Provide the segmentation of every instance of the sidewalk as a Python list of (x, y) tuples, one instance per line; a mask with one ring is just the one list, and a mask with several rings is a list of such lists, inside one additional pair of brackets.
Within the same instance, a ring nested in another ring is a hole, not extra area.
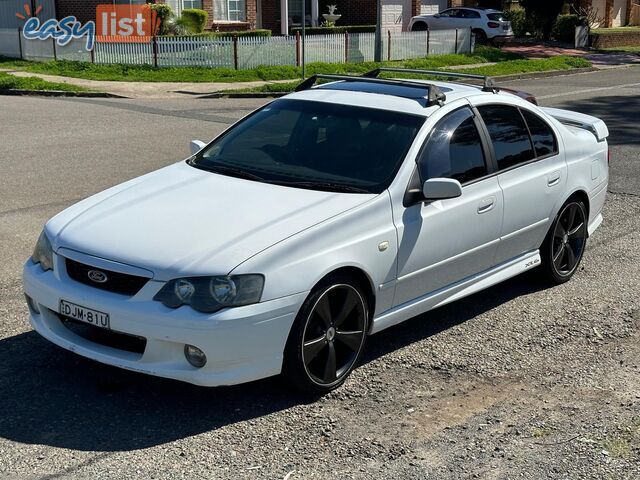
[(21, 77), (36, 77), (48, 81), (75, 85), (128, 98), (184, 98), (211, 93), (216, 91), (254, 87), (272, 83), (285, 83), (295, 81), (291, 80), (216, 83), (198, 82), (140, 82), (106, 81), (91, 80), (35, 73), (11, 69), (0, 69), (0, 71)]
[(629, 53), (591, 53), (587, 51), (577, 49), (543, 45), (516, 45), (503, 46), (503, 50), (509, 52), (517, 53), (528, 58), (545, 58), (560, 55), (579, 56), (592, 62), (594, 67), (602, 69), (616, 67), (626, 65), (640, 64), (640, 55)]

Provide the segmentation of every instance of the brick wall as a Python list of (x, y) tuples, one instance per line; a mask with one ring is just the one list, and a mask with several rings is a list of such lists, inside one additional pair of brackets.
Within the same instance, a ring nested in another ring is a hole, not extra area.
[(271, 30), (274, 35), (280, 35), (280, 0), (262, 0), (262, 22), (263, 28)]
[(97, 5), (105, 3), (105, 0), (56, 0), (56, 12), (59, 20), (70, 15), (74, 15), (80, 22), (84, 23), (88, 21), (96, 21), (96, 9)]
[(610, 32), (604, 33), (593, 34), (590, 36), (591, 46), (594, 48), (610, 48), (626, 46), (640, 46), (640, 32)]

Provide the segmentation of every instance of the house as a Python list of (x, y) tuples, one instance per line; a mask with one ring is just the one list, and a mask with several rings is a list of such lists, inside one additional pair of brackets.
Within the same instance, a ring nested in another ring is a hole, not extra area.
[[(219, 31), (234, 31), (261, 28), (270, 29), (275, 34), (287, 34), (291, 27), (300, 26), (302, 17), (302, 0), (155, 0), (159, 3), (168, 3), (178, 15), (185, 8), (198, 8), (207, 11), (209, 15), (207, 29)], [(385, 30), (406, 30), (412, 16), (423, 14), (434, 14), (452, 6), (476, 6), (501, 8), (503, 0), (382, 0), (382, 16)], [(323, 21), (322, 14), (328, 12), (327, 5), (332, 4), (337, 5), (337, 11), (341, 16), (338, 25), (372, 25), (376, 23), (376, 0), (305, 0), (306, 24), (312, 26), (320, 25)], [(68, 0), (39, 0), (54, 2), (58, 19), (73, 14), (82, 22), (94, 20), (97, 5), (108, 3), (120, 3), (144, 4), (147, 0)]]

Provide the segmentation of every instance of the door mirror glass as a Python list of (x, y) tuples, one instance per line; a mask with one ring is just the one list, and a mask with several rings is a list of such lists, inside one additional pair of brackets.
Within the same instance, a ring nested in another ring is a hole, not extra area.
[(433, 17), (436, 18), (440, 18), (441, 15), (439, 14), (434, 14)]
[(458, 180), (446, 178), (433, 178), (424, 182), (423, 187), (423, 195), (426, 200), (438, 200), (454, 198), (458, 197), (462, 195), (462, 186)]
[(192, 155), (196, 154), (197, 153), (205, 147), (206, 145), (205, 143), (199, 140), (192, 140), (190, 143), (190, 150)]

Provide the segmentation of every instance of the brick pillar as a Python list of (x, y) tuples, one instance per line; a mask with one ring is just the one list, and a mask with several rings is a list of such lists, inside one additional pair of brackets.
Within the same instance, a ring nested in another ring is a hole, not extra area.
[(255, 29), (257, 20), (257, 0), (246, 0), (246, 20), (248, 23), (250, 29)]
[(605, 18), (604, 22), (606, 27), (608, 28), (612, 26), (613, 14), (614, 0), (606, 0), (605, 13)]
[(412, 0), (411, 3), (411, 15), (414, 16), (420, 15), (421, 1), (422, 0)]
[(624, 21), (623, 25), (627, 25), (630, 23), (631, 17), (631, 13), (634, 2), (631, 0), (627, 0), (627, 7), (625, 11), (625, 14)]
[(202, 9), (208, 13), (208, 18), (207, 23), (205, 27), (205, 29), (211, 29), (214, 21), (214, 11), (213, 0), (202, 0)]

